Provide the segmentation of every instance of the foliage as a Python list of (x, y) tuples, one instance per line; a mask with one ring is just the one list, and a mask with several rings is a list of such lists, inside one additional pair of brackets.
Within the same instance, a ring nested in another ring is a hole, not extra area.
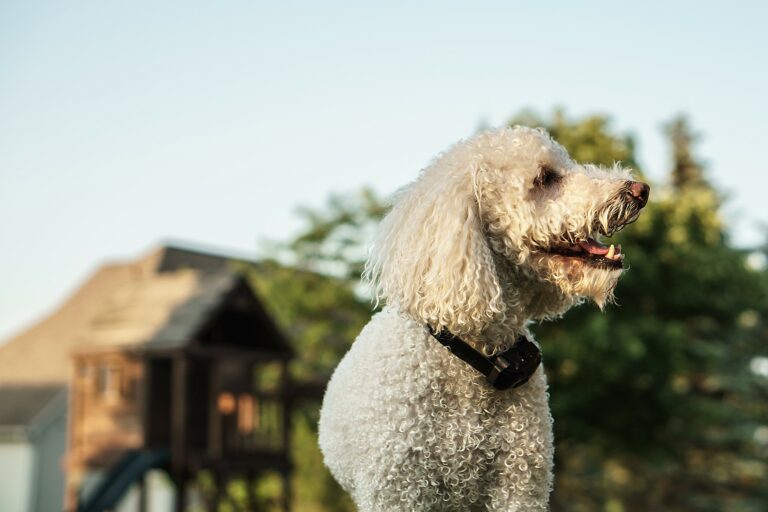
[[(624, 248), (631, 268), (617, 287), (618, 304), (603, 313), (590, 306), (573, 309), (561, 321), (533, 326), (542, 345), (551, 386), (551, 399), (556, 431), (556, 485), (553, 501), (554, 511), (759, 511), (768, 501), (768, 465), (768, 380), (751, 370), (768, 342), (768, 273), (759, 265), (747, 265), (750, 254), (729, 245), (727, 228), (719, 215), (720, 194), (708, 184), (691, 145), (695, 138), (685, 118), (676, 118), (667, 126), (673, 155), (671, 186), (652, 185), (651, 202), (638, 222), (615, 238)], [(297, 379), (327, 376), (372, 313), (370, 303), (356, 291), (371, 228), (386, 210), (382, 200), (366, 189), (356, 196), (335, 196), (323, 211), (303, 210), (307, 230), (277, 248), (276, 255), (291, 267), (268, 261), (249, 270), (253, 282), (295, 344), (299, 359), (292, 371)], [(632, 136), (613, 132), (609, 119), (599, 115), (571, 121), (559, 110), (548, 120), (526, 111), (511, 123), (545, 126), (576, 160), (610, 165), (617, 161), (638, 169)], [(295, 435), (297, 510), (354, 510), (322, 465), (315, 437), (317, 403), (300, 410)]]
[(306, 223), (305, 229), (290, 241), (276, 244), (276, 254), (283, 260), (289, 262), (295, 267), (338, 277), (347, 281), (356, 282), (362, 273), (368, 245), (372, 239), (377, 224), (386, 211), (387, 206), (370, 188), (364, 188), (357, 193), (346, 195), (335, 194), (331, 196), (323, 210), (315, 210), (304, 207), (297, 211)]
[(664, 130), (670, 141), (672, 147), (673, 161), (673, 166), (670, 172), (671, 184), (675, 189), (680, 190), (695, 186), (707, 186), (705, 178), (703, 165), (697, 161), (693, 153), (693, 144), (700, 137), (692, 132), (688, 119), (684, 116), (677, 116), (664, 126)]
[(348, 348), (351, 342), (370, 317), (372, 309), (367, 300), (359, 298), (354, 289), (355, 282), (280, 264), (273, 260), (266, 260), (247, 269), (247, 275), (259, 295), (266, 298), (268, 308), (289, 339), (294, 342), (297, 356), (291, 369), (292, 377), (299, 380), (309, 380), (328, 376)]
[(611, 167), (616, 161), (634, 169), (640, 169), (635, 159), (635, 141), (631, 135), (623, 134), (615, 134), (610, 131), (610, 119), (600, 115), (592, 115), (576, 122), (570, 121), (562, 110), (557, 109), (553, 114), (551, 120), (546, 121), (534, 111), (524, 111), (516, 116), (510, 121), (509, 125), (520, 125), (546, 128), (555, 140), (568, 149), (572, 158), (578, 162), (587, 162)]
[[(243, 269), (259, 295), (265, 298), (270, 313), (293, 343), (297, 356), (290, 369), (292, 379), (297, 382), (314, 383), (319, 387), (326, 380), (357, 334), (371, 316), (372, 308), (367, 300), (359, 298), (355, 291), (355, 282), (350, 279), (343, 279), (283, 265), (273, 260), (266, 260)], [(317, 423), (319, 403), (310, 401), (299, 406), (294, 412), (291, 446), (294, 471), (292, 487), (294, 509), (309, 512), (342, 512), (354, 510), (351, 501), (343, 492), (322, 463), (322, 456), (317, 445)], [(270, 495), (270, 488), (263, 488), (260, 496)], [(301, 259), (296, 258), (297, 267), (303, 267)]]
[[(588, 306), (573, 310), (561, 321), (537, 326), (537, 337), (542, 340), (550, 382), (557, 443), (557, 466), (553, 510), (575, 511), (706, 510), (762, 510), (768, 494), (763, 482), (768, 475), (768, 466), (757, 458), (759, 448), (754, 441), (754, 432), (768, 420), (768, 408), (758, 406), (756, 389), (765, 394), (765, 382), (749, 370), (750, 359), (766, 348), (758, 332), (766, 313), (765, 274), (748, 267), (745, 252), (727, 245), (727, 233), (718, 212), (719, 196), (704, 180), (703, 171), (694, 159), (690, 136), (680, 136), (688, 125), (678, 117), (672, 124), (673, 169), (685, 169), (685, 178), (673, 176), (673, 187), (653, 186), (649, 206), (636, 224), (615, 238), (624, 247), (631, 268), (617, 287), (618, 304), (603, 314)], [(558, 137), (573, 155), (583, 150), (570, 144), (591, 143), (594, 154), (608, 155), (601, 163), (609, 163), (619, 155), (626, 164), (636, 161), (625, 138), (604, 133), (609, 125), (604, 117), (570, 123), (557, 114), (552, 125), (540, 123), (556, 132), (577, 134)]]

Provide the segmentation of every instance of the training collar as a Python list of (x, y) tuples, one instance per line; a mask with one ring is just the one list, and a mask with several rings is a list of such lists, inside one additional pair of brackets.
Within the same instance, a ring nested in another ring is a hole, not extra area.
[(526, 383), (536, 370), (541, 362), (541, 353), (538, 347), (524, 336), (520, 335), (510, 349), (500, 354), (488, 357), (477, 351), (459, 337), (444, 329), (438, 332), (434, 331), (430, 325), (429, 331), (434, 338), (447, 348), (451, 353), (464, 361), (486, 377), (487, 381), (497, 389), (503, 390), (520, 386)]

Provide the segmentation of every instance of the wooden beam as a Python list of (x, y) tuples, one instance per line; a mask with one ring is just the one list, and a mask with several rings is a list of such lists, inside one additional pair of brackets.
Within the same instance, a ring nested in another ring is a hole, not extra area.
[(223, 359), (235, 359), (241, 361), (262, 362), (285, 361), (290, 360), (290, 355), (285, 353), (261, 351), (251, 348), (244, 349), (233, 347), (211, 346), (190, 346), (185, 352), (192, 357), (209, 357)]
[(301, 382), (286, 382), (285, 395), (294, 401), (321, 401), (325, 393), (328, 381), (325, 379), (314, 379), (316, 380)]

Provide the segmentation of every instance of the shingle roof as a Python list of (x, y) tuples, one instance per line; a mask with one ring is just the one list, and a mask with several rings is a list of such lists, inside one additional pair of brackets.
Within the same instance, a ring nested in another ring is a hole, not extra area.
[(135, 261), (105, 265), (97, 271), (56, 311), (35, 325), (0, 346), (0, 386), (27, 384), (42, 385), (61, 385), (66, 383), (69, 373), (70, 356), (76, 351), (106, 347), (145, 346), (149, 348), (172, 348), (185, 343), (217, 302), (235, 283), (238, 278), (230, 269), (233, 259), (175, 247), (162, 247)]
[(238, 276), (230, 272), (203, 273), (192, 270), (180, 270), (154, 275), (150, 278), (134, 279), (120, 285), (104, 300), (100, 309), (93, 317), (89, 328), (80, 338), (78, 349), (144, 346), (148, 348), (176, 348), (189, 342), (199, 327), (207, 318), (223, 297), (236, 283)]

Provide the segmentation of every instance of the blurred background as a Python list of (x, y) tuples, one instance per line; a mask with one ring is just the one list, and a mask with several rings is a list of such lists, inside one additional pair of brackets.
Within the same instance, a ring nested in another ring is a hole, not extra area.
[(560, 322), (533, 326), (548, 370), (557, 444), (553, 511), (768, 511), (768, 181), (760, 157), (768, 80), (765, 4), (680, 2), (429, 2), (413, 3), (285, 2), (0, 2), (0, 491), (0, 511), (138, 509), (348, 511), (354, 507), (323, 467), (316, 443), (316, 421), (324, 382), (374, 310), (359, 277), (366, 249), (393, 193), (451, 144), (484, 128), (515, 124), (546, 127), (579, 161), (632, 166), (652, 186), (651, 201), (640, 221), (616, 237), (628, 252), (630, 269), (615, 291), (619, 302), (602, 313), (589, 304), (571, 311)]

